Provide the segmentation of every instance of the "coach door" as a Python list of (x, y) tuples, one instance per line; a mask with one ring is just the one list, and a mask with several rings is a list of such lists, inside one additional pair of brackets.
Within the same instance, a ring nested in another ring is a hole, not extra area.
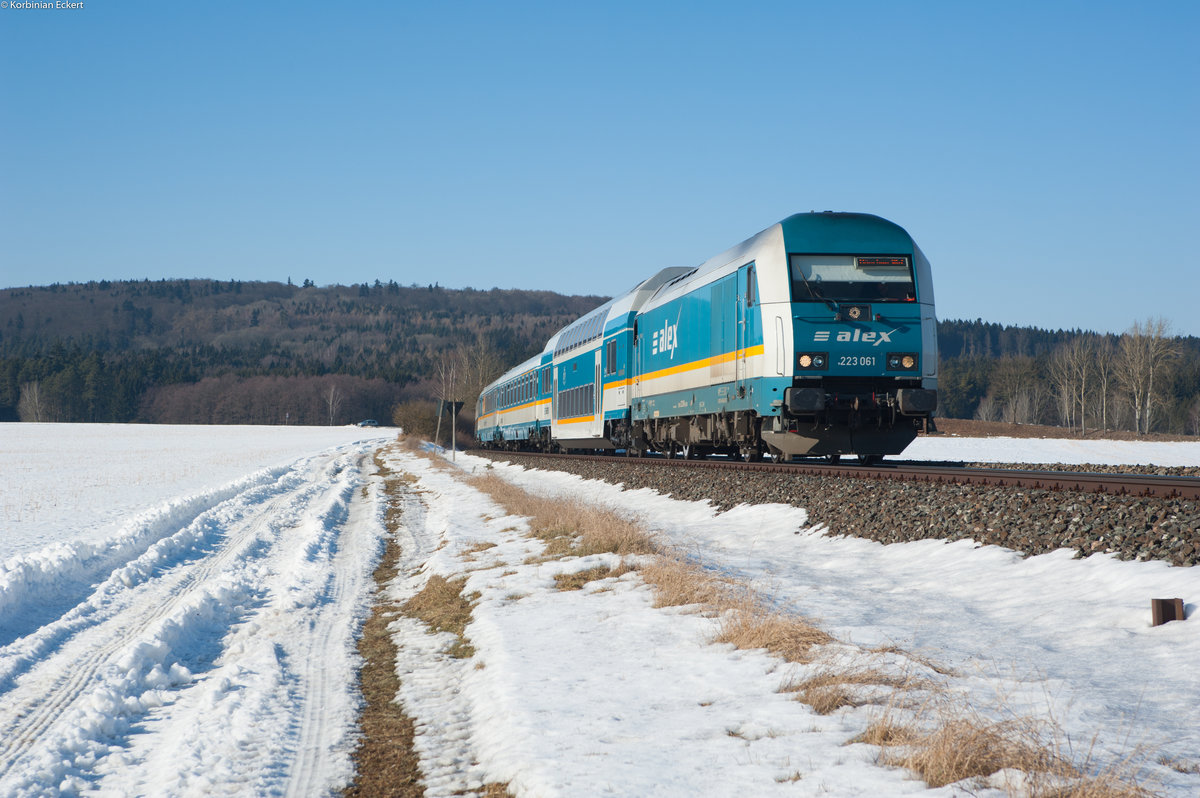
[(554, 438), (562, 437), (558, 428), (560, 412), (558, 383), (559, 383), (558, 367), (557, 363), (552, 363), (550, 367), (551, 371), (551, 400), (550, 404), (551, 408), (551, 433)]
[(588, 425), (590, 436), (597, 438), (603, 437), (604, 428), (603, 419), (603, 369), (602, 364), (603, 346), (601, 345), (595, 350), (593, 408), (594, 418), (592, 423)]
[(745, 395), (745, 382), (748, 377), (747, 368), (747, 353), (751, 332), (751, 320), (756, 300), (754, 295), (755, 287), (754, 263), (752, 262), (739, 268), (737, 282), (737, 299), (736, 303), (734, 376), (736, 393), (739, 397)]
[(634, 319), (633, 332), (631, 345), (632, 367), (630, 375), (631, 381), (629, 396), (629, 404), (633, 417), (637, 418), (640, 407), (639, 399), (642, 395), (641, 385), (642, 365), (642, 358), (639, 334), (640, 320)]

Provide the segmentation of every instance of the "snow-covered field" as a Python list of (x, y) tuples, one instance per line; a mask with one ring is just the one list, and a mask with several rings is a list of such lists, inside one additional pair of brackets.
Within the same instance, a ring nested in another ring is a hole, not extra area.
[(898, 458), (906, 460), (938, 460), (972, 462), (999, 462), (1080, 465), (1084, 464), (1111, 465), (1140, 464), (1173, 467), (1200, 466), (1200, 442), (1149, 442), (997, 437), (984, 439), (946, 436), (920, 436)]
[[(370, 599), (369, 576), (383, 539), (383, 497), (371, 457), (390, 430), (6, 425), (0, 437), (0, 794), (320, 795), (335, 792), (351, 778), (355, 710), (353, 632)], [(636, 572), (568, 593), (554, 590), (554, 574), (602, 563), (608, 555), (566, 561), (526, 562), (541, 546), (457, 473), (488, 470), (488, 461), (459, 453), (456, 469), (444, 470), (411, 453), (387, 448), (384, 460), (417, 480), (403, 499), (401, 577), (387, 588), (394, 599), (413, 594), (431, 574), (463, 575), (481, 595), (466, 633), (478, 653), (468, 661), (444, 655), (445, 638), (406, 618), (395, 622), (402, 703), (417, 725), (428, 795), (464, 794), (486, 782), (507, 782), (515, 795), (786, 795), (1001, 794), (985, 784), (927, 788), (905, 771), (876, 765), (877, 748), (848, 742), (879, 707), (848, 707), (822, 717), (777, 689), (798, 670), (764, 654), (710, 644), (716, 621), (687, 611), (655, 609)], [(1074, 750), (1104, 762), (1132, 753), (1165, 795), (1200, 795), (1200, 748), (1200, 638), (1193, 620), (1150, 628), (1149, 598), (1181, 596), (1193, 611), (1200, 595), (1200, 570), (1056, 553), (1025, 560), (1001, 548), (931, 542), (891, 545), (824, 536), (795, 508), (772, 505), (715, 513), (710, 506), (499, 464), (491, 472), (542, 494), (572, 496), (627, 511), (698, 558), (821, 621), (839, 640), (868, 647), (892, 643), (953, 670), (946, 685), (982, 706), (1055, 716)], [(1060, 442), (927, 438), (912, 458), (1200, 464), (1196, 444), (1085, 444), (1065, 455)]]
[(103, 795), (316, 794), (347, 782), (357, 704), (353, 681), (353, 633), (366, 605), (383, 529), (374, 504), (355, 501), (372, 467), (370, 453), (395, 431), (303, 428), (5, 425), (0, 428), (0, 467), (4, 475), (0, 523), (0, 795), (99, 794)]

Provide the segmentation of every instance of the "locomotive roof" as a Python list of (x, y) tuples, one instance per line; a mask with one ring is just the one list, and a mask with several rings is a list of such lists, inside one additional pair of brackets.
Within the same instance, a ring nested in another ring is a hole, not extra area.
[(708, 259), (682, 276), (659, 287), (652, 299), (653, 304), (690, 291), (695, 284), (707, 282), (710, 275), (727, 267), (733, 268), (757, 257), (763, 248), (777, 239), (784, 252), (831, 253), (853, 251), (863, 254), (914, 254), (916, 247), (908, 233), (895, 223), (873, 214), (825, 211), (794, 214), (763, 230), (744, 241)]
[(668, 267), (636, 285), (631, 289), (590, 311), (557, 332), (548, 342), (547, 350), (555, 352), (560, 348), (569, 349), (602, 337), (606, 332), (605, 327), (608, 321), (636, 310), (663, 285), (691, 272), (687, 267)]
[[(864, 254), (912, 254), (913, 242), (906, 230), (893, 222), (873, 214), (825, 211), (795, 214), (780, 222), (789, 252), (796, 251), (823, 253), (854, 251)], [(795, 246), (803, 241), (803, 250)]]

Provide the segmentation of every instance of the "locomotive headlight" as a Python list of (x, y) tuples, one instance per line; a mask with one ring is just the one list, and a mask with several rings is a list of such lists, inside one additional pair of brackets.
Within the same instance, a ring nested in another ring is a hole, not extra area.
[(828, 361), (828, 357), (826, 353), (798, 353), (796, 358), (797, 368), (800, 370), (818, 370), (825, 369)]
[(887, 367), (890, 370), (905, 371), (912, 371), (917, 369), (919, 359), (917, 353), (889, 353), (887, 357)]

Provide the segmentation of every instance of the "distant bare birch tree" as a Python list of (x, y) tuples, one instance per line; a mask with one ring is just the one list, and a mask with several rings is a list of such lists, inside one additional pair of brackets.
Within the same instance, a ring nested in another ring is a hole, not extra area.
[(473, 414), (477, 397), (484, 387), (504, 371), (504, 363), (499, 353), (485, 337), (473, 345), (461, 345), (455, 350), (453, 358), (458, 381), (460, 397)]
[(334, 425), (337, 414), (339, 413), (345, 398), (343, 393), (336, 382), (332, 382), (324, 393), (324, 398), (328, 414), (328, 422), (330, 426)]
[(1074, 431), (1074, 388), (1071, 370), (1070, 356), (1065, 344), (1055, 349), (1047, 361), (1047, 376), (1052, 394), (1056, 402), (1061, 423)]
[(1115, 376), (1115, 363), (1116, 349), (1111, 338), (1107, 335), (1101, 335), (1097, 340), (1095, 346), (1095, 367), (1099, 400), (1100, 420), (1101, 428), (1105, 430), (1109, 428), (1109, 413), (1108, 402)]
[(1087, 435), (1087, 418), (1091, 396), (1088, 383), (1093, 381), (1095, 372), (1096, 346), (1092, 336), (1077, 336), (1061, 345), (1053, 352), (1047, 364), (1048, 376), (1052, 390), (1058, 402), (1063, 422), (1073, 431), (1078, 428), (1081, 435)]
[(1170, 336), (1170, 323), (1161, 318), (1153, 318), (1143, 323), (1135, 322), (1128, 332), (1121, 336), (1115, 367), (1116, 376), (1125, 391), (1133, 413), (1135, 431), (1141, 434), (1148, 433), (1153, 426), (1158, 386), (1165, 371), (1182, 354), (1177, 341)]
[(41, 386), (39, 381), (21, 384), (17, 410), (20, 420), (24, 422), (41, 422), (49, 420), (47, 410), (42, 395)]

